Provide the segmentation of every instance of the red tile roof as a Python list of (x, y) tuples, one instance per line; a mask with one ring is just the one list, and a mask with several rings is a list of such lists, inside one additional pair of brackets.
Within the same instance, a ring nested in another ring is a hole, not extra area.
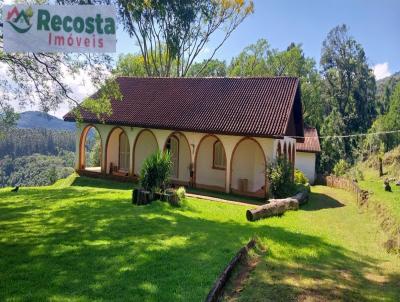
[[(287, 135), (292, 110), (296, 113), (292, 115), (298, 128), (297, 134), (303, 133), (302, 125), (301, 104), (298, 79), (294, 77), (234, 78), (145, 78), (119, 77), (118, 81), (123, 97), (123, 101), (112, 101), (112, 115), (104, 117), (104, 123), (150, 128), (224, 134), (274, 137)], [(98, 123), (98, 118), (93, 114), (82, 110), (83, 122)], [(75, 121), (73, 114), (69, 113), (63, 117), (67, 121)]]
[(296, 144), (296, 151), (305, 152), (317, 153), (322, 151), (321, 150), (319, 141), (319, 137), (316, 129), (311, 127), (304, 126), (304, 142), (299, 142), (299, 140)]

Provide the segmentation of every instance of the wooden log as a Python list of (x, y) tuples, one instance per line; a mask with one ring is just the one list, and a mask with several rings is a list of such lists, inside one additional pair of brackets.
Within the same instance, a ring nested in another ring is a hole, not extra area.
[(285, 212), (289, 210), (298, 210), (300, 205), (302, 205), (307, 202), (309, 193), (307, 189), (303, 191), (299, 192), (293, 196), (288, 198), (282, 199), (270, 199), (268, 204), (263, 205), (256, 208), (252, 209), (246, 211), (246, 217), (248, 221), (255, 221), (260, 219), (265, 218), (282, 215)]
[(210, 291), (205, 300), (205, 302), (215, 302), (219, 301), (223, 293), (226, 284), (229, 280), (231, 276), (234, 269), (245, 256), (247, 256), (248, 252), (251, 248), (254, 248), (256, 243), (254, 239), (252, 239), (243, 247), (242, 247), (230, 262), (215, 282), (213, 287)]

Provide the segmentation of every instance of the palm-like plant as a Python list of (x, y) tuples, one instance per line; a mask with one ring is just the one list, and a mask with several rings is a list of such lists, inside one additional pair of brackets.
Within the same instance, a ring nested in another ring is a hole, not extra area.
[(170, 177), (171, 173), (172, 165), (171, 156), (168, 150), (165, 152), (159, 151), (147, 157), (143, 164), (140, 175), (140, 181), (141, 185), (145, 190), (155, 192), (153, 191), (159, 190), (163, 191), (165, 189)]

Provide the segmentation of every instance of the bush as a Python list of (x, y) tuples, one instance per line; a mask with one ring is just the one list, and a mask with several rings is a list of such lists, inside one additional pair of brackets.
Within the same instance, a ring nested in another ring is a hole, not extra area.
[(294, 178), (294, 182), (297, 184), (306, 184), (310, 181), (308, 179), (303, 172), (297, 169), (295, 169)]
[(360, 180), (364, 180), (364, 176), (362, 171), (361, 171), (359, 167), (356, 166), (350, 170), (348, 174), (349, 174), (349, 176), (353, 179)]
[(178, 197), (178, 198), (180, 201), (184, 201), (186, 198), (186, 191), (184, 187), (179, 187), (176, 191), (176, 193)]
[(341, 176), (345, 175), (348, 170), (349, 170), (350, 166), (345, 160), (341, 159), (335, 165), (333, 169), (333, 174), (336, 176)]
[(157, 190), (164, 191), (168, 182), (171, 173), (172, 163), (170, 154), (168, 151), (166, 152), (159, 151), (149, 156), (144, 162), (140, 175), (140, 184), (145, 190), (153, 192)]
[(286, 159), (281, 157), (271, 164), (267, 165), (266, 176), (269, 182), (270, 186), (270, 191), (275, 198), (287, 197), (294, 192), (295, 186), (293, 180), (292, 181), (293, 169), (291, 163)]

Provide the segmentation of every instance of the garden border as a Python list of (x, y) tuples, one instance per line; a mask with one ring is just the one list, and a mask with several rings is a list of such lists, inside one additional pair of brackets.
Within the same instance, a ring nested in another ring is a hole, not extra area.
[(231, 276), (233, 271), (244, 257), (247, 256), (249, 250), (255, 247), (256, 243), (256, 239), (251, 239), (247, 244), (240, 249), (232, 259), (224, 270), (217, 279), (205, 300), (205, 302), (217, 302), (222, 295), (226, 284), (229, 280)]

